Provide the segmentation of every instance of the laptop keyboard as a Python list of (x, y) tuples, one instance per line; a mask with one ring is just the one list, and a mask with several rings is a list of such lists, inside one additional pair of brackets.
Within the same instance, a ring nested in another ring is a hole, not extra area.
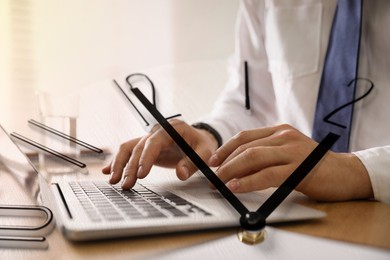
[(158, 193), (140, 184), (136, 184), (131, 190), (122, 190), (120, 185), (111, 185), (105, 182), (93, 182), (69, 182), (70, 186), (76, 196), (90, 219), (95, 222), (106, 221), (119, 221), (127, 219), (161, 218), (178, 217), (185, 217), (196, 214), (198, 215), (211, 216), (211, 213), (168, 191), (163, 191)]

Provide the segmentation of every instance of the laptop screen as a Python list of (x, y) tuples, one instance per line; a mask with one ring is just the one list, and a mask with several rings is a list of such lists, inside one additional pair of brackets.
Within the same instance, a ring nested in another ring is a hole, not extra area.
[(23, 189), (31, 199), (38, 201), (40, 193), (39, 180), (38, 176), (38, 172), (26, 156), (20, 149), (11, 139), (9, 135), (4, 128), (0, 124), (0, 172), (8, 172), (16, 179)]

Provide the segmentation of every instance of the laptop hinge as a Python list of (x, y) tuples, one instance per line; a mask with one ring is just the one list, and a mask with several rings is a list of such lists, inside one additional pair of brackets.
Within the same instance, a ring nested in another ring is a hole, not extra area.
[(70, 219), (72, 219), (73, 218), (68, 206), (68, 205), (65, 199), (62, 191), (59, 185), (57, 184), (59, 183), (53, 183), (51, 184), (56, 186), (61, 199), (65, 207), (66, 211), (67, 212)]

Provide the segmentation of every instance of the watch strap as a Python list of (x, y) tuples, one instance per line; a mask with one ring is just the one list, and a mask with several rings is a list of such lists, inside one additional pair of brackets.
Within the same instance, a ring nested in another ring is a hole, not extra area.
[(192, 124), (192, 128), (193, 127), (197, 129), (201, 129), (206, 131), (213, 135), (216, 141), (217, 141), (218, 147), (222, 146), (222, 138), (221, 136), (216, 129), (209, 125), (209, 124), (201, 122), (197, 122), (197, 123)]

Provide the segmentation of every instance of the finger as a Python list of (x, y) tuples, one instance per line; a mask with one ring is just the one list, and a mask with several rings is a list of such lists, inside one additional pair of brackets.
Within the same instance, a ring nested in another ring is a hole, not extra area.
[(112, 161), (110, 164), (105, 166), (105, 167), (102, 168), (102, 173), (107, 175), (108, 174), (112, 173), (111, 172), (111, 165)]
[(141, 153), (136, 155), (139, 156), (137, 164), (138, 169), (136, 174), (138, 178), (143, 178), (147, 176), (151, 169), (158, 159), (163, 149), (167, 148), (172, 145), (173, 142), (171, 138), (166, 134), (164, 130), (160, 128), (160, 129), (154, 132), (146, 141)]
[[(183, 181), (188, 179), (190, 177), (197, 171), (200, 169), (191, 161), (191, 159), (184, 155), (183, 154), (183, 159), (182, 159), (177, 163), (176, 168), (176, 174), (179, 179)], [(197, 154), (201, 157), (202, 157), (201, 154)], [(211, 154), (211, 152), (208, 153)]]
[[(185, 155), (182, 151), (180, 151), (182, 159), (177, 163), (176, 168), (176, 173), (177, 177), (181, 180), (186, 180), (194, 174), (198, 169), (198, 167), (193, 163), (189, 157)], [(198, 151), (197, 154), (201, 157), (202, 157), (200, 153)]]
[(271, 147), (279, 145), (281, 145), (281, 141), (276, 138), (272, 135), (261, 139), (257, 139), (253, 141), (243, 144), (237, 147), (220, 165), (221, 166), (222, 166), (230, 161), (234, 158), (241, 154), (249, 149), (256, 148), (262, 148)]
[(124, 170), (123, 177), (124, 175), (123, 180), (121, 186), (123, 190), (128, 190), (132, 188), (135, 184), (137, 179), (135, 175), (135, 174), (130, 173), (133, 171), (129, 168), (129, 163), (128, 163), (125, 168)]
[(270, 167), (283, 165), (288, 163), (288, 159), (285, 154), (283, 150), (277, 147), (253, 147), (246, 150), (225, 164), (218, 168), (217, 172), (217, 176), (225, 183), (235, 178), (241, 178), (252, 174), (260, 171), (266, 168)]
[(119, 182), (121, 180), (123, 171), (131, 155), (134, 146), (138, 141), (140, 139), (134, 139), (120, 145), (119, 149), (112, 162), (110, 168), (110, 172), (111, 176), (109, 181), (111, 184), (115, 184)]
[[(182, 180), (186, 180), (196, 172), (200, 169), (192, 162), (190, 158), (184, 155), (184, 152), (183, 154), (183, 159), (179, 161), (176, 167), (176, 173), (179, 179)], [(203, 161), (207, 161), (210, 157), (212, 153), (210, 149), (208, 147), (204, 146), (200, 146), (199, 148), (195, 150), (197, 154)]]
[(244, 131), (240, 132), (229, 140), (218, 149), (210, 159), (209, 164), (212, 166), (217, 166), (227, 159), (230, 154), (231, 154), (239, 147), (255, 140), (265, 138), (273, 134), (275, 131), (274, 127), (265, 127), (267, 128), (262, 128)]
[(122, 189), (126, 190), (132, 188), (136, 182), (138, 169), (139, 167), (139, 158), (140, 158), (144, 148), (145, 144), (146, 141), (149, 136), (150, 135), (146, 135), (135, 145), (133, 149), (130, 157), (123, 173), (124, 177), (122, 184)]
[(225, 185), (232, 191), (236, 193), (241, 193), (262, 190), (272, 187), (277, 187), (281, 185), (286, 179), (291, 171), (291, 167), (288, 165), (282, 165), (280, 166), (270, 167), (266, 168), (259, 172), (241, 178), (233, 179)]
[(188, 166), (192, 164), (187, 160), (190, 160), (186, 157), (179, 161), (176, 167), (176, 174), (179, 179), (185, 181), (183, 180), (187, 180), (196, 170), (192, 170), (194, 169), (194, 167), (190, 167)]

